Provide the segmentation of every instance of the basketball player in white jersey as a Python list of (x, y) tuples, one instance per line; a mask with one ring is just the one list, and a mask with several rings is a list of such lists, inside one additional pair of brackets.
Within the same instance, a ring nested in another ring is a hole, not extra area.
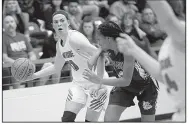
[[(107, 90), (105, 86), (94, 84), (89, 82), (83, 78), (82, 74), (85, 68), (89, 68), (91, 69), (87, 61), (96, 51), (97, 53), (97, 48), (90, 44), (90, 43), (84, 35), (77, 31), (69, 29), (69, 22), (68, 15), (65, 11), (61, 10), (56, 12), (53, 15), (53, 27), (55, 31), (55, 32), (60, 39), (57, 43), (56, 46), (57, 53), (56, 54), (54, 65), (53, 65), (38, 72), (34, 73), (32, 79), (34, 79), (45, 76), (50, 75), (54, 73), (60, 72), (65, 62), (67, 62), (72, 66), (73, 83), (72, 87), (71, 87), (68, 92), (68, 96), (65, 105), (64, 113), (62, 118), (62, 122), (74, 122), (76, 116), (79, 112), (85, 105), (88, 100), (89, 104), (87, 109), (86, 120), (84, 121), (98, 121), (98, 119), (105, 103), (107, 98)], [(98, 65), (97, 69), (98, 73), (96, 74), (101, 75), (103, 74), (99, 73), (103, 71), (99, 69), (105, 69)]]
[(135, 43), (128, 35), (124, 34), (120, 34), (120, 36), (117, 40), (119, 48), (119, 49), (122, 53), (131, 55), (138, 60), (141, 65), (154, 77), (158, 80), (162, 82), (166, 83), (168, 92), (173, 99), (173, 104), (175, 104), (175, 113), (172, 118), (172, 121), (179, 121), (184, 122), (185, 120), (185, 65), (185, 22), (180, 22), (174, 14), (171, 8), (167, 2), (163, 0), (157, 1), (149, 0), (148, 2), (157, 15), (157, 19), (158, 19), (161, 26), (167, 32), (168, 36), (168, 37), (164, 42), (161, 48), (159, 53), (159, 57), (158, 61), (154, 59), (151, 57), (136, 45)]

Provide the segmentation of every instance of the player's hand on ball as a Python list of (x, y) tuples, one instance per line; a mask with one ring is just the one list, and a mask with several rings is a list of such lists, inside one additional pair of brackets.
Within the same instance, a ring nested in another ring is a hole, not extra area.
[(87, 80), (93, 83), (100, 84), (101, 80), (95, 73), (88, 69), (85, 69), (83, 73), (83, 77)]
[(120, 33), (120, 37), (116, 38), (118, 49), (120, 52), (126, 55), (131, 55), (132, 53), (135, 49), (136, 45), (132, 38), (126, 34), (124, 33)]

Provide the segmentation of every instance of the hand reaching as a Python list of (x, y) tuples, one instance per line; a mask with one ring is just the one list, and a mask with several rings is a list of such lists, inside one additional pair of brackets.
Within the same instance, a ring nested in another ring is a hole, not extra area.
[(116, 38), (118, 49), (120, 52), (126, 55), (133, 55), (131, 54), (135, 51), (136, 45), (132, 38), (126, 34), (122, 33), (121, 32), (120, 37)]
[(100, 84), (101, 80), (95, 73), (88, 69), (85, 69), (83, 73), (83, 78), (84, 78), (89, 81), (93, 83)]

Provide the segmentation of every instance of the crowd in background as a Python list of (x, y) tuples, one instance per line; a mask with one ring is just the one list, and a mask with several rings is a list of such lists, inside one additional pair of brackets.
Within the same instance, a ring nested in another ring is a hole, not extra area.
[[(149, 45), (153, 46), (155, 44), (161, 45), (167, 36), (167, 35), (159, 25), (155, 15), (152, 8), (147, 4), (146, 0), (3, 0), (3, 37), (2, 41), (3, 47), (3, 64), (9, 63), (13, 63), (16, 59), (25, 57), (34, 61), (40, 59), (49, 58), (53, 58), (56, 53), (56, 45), (57, 39), (56, 34), (53, 33), (52, 22), (52, 15), (55, 11), (60, 10), (65, 10), (69, 15), (70, 24), (70, 28), (79, 31), (85, 35), (91, 43), (97, 47), (99, 47), (98, 41), (96, 39), (96, 29), (98, 25), (105, 21), (112, 21), (116, 23), (121, 27), (123, 31), (131, 36), (137, 42), (144, 40), (149, 41)], [(186, 0), (167, 0), (172, 7), (177, 17), (181, 19), (185, 20)], [(45, 77), (37, 80), (32, 86), (39, 86), (47, 84), (49, 78), (56, 79), (50, 82), (53, 83), (58, 83), (60, 80), (61, 74), (56, 74), (49, 77)], [(12, 84), (14, 89), (19, 88), (21, 84), (12, 78), (3, 78), (3, 84)], [(10, 77), (10, 68), (3, 68), (3, 77)], [(36, 69), (38, 70), (50, 66), (53, 62), (46, 62)], [(2, 88), (6, 90), (10, 88), (8, 85)], [(33, 84), (29, 82), (25, 84)]]

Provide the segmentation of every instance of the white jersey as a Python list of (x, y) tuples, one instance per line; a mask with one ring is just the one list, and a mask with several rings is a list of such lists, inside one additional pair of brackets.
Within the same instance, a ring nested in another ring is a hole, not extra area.
[(164, 42), (160, 50), (159, 57), (159, 61), (161, 65), (161, 73), (163, 77), (164, 82), (167, 84), (168, 90), (170, 94), (173, 98), (174, 99), (176, 104), (177, 104), (177, 107), (184, 107), (185, 99), (185, 83), (186, 85), (185, 78), (185, 53), (181, 52), (177, 47), (176, 49), (172, 42), (173, 38), (172, 40), (169, 36)]
[[(70, 38), (72, 33), (76, 33), (76, 35), (82, 35), (77, 31), (73, 30), (69, 30), (68, 35), (66, 41), (66, 42), (63, 47), (61, 44), (61, 41), (58, 41), (57, 44), (57, 54), (58, 56), (63, 58), (67, 62), (71, 65), (72, 74), (73, 78), (73, 82), (78, 84), (79, 85), (83, 86), (86, 85), (94, 85), (93, 83), (89, 83), (88, 81), (84, 79), (82, 73), (83, 75), (84, 69), (88, 69), (87, 61), (89, 58), (91, 56), (86, 53), (84, 53), (84, 50), (80, 50), (79, 48), (74, 48), (75, 46), (74, 47), (70, 45)], [(75, 40), (77, 40), (76, 38)]]

